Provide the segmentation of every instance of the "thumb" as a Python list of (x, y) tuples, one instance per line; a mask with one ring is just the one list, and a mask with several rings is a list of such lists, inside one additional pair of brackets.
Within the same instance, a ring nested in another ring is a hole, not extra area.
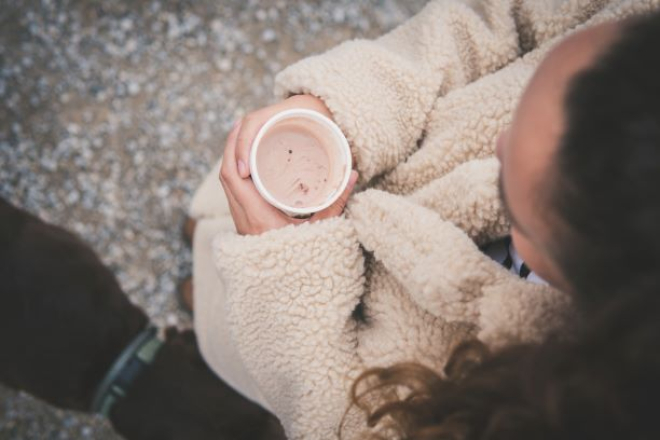
[(313, 215), (308, 221), (313, 222), (338, 216), (342, 214), (347, 203), (350, 195), (353, 190), (358, 177), (357, 171), (353, 170), (351, 172), (347, 186), (338, 199), (331, 205), (327, 208)]

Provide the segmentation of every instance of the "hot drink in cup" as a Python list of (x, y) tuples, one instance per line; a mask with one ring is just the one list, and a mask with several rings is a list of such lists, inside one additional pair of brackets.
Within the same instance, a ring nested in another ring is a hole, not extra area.
[(334, 203), (347, 186), (352, 166), (351, 154), (346, 138), (335, 123), (320, 113), (305, 109), (293, 109), (278, 113), (268, 120), (259, 131), (253, 143), (250, 155), (250, 169), (254, 183), (261, 195), (270, 203), (291, 216), (306, 216), (322, 210)]

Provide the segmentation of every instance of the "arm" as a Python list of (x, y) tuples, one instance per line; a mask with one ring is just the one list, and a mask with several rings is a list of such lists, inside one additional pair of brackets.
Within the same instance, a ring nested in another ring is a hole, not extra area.
[(416, 204), (428, 208), (436, 213), (444, 220), (450, 222), (459, 228), (472, 240), (480, 245), (508, 235), (510, 231), (510, 225), (502, 208), (497, 183), (500, 166), (498, 160), (494, 158), (470, 160), (458, 166), (450, 172), (412, 193), (407, 199)]
[(363, 258), (353, 227), (345, 218), (339, 217), (312, 224), (303, 224), (270, 231), (254, 236), (242, 236), (232, 233), (218, 235), (214, 243), (215, 264), (226, 284), (229, 323), (233, 340), (247, 368), (269, 405), (281, 420), (290, 438), (297, 438), (300, 433), (319, 433), (313, 438), (333, 438), (333, 432), (346, 407), (350, 373), (361, 369), (356, 354), (357, 334), (351, 315), (363, 292)]
[(584, 21), (604, 6), (603, 2), (585, 1), (494, 0), (488, 1), (434, 0), (418, 14), (388, 34), (374, 41), (358, 40), (346, 42), (321, 55), (304, 59), (282, 71), (276, 78), (276, 95), (284, 97), (294, 94), (312, 94), (323, 100), (352, 144), (362, 182), (392, 168), (414, 151), (424, 129), (428, 115), (436, 99), (506, 65), (518, 57)]
[(449, 321), (471, 322), (478, 326), (480, 339), (492, 345), (500, 345), (508, 342), (534, 340), (560, 327), (564, 322), (570, 302), (567, 295), (546, 286), (534, 285), (512, 274), (480, 251), (468, 235), (452, 223), (441, 218), (438, 214), (405, 198), (374, 190), (368, 190), (355, 196), (346, 209), (365, 248), (374, 251), (375, 256), (408, 292), (413, 301), (430, 313)]

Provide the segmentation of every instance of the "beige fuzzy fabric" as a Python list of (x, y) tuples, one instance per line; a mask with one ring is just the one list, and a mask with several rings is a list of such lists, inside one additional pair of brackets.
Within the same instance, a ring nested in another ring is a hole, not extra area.
[[(476, 1), (438, 0), (430, 2), (420, 13), (390, 33), (374, 41), (354, 40), (288, 67), (275, 78), (278, 97), (307, 92), (323, 99), (352, 145), (363, 191), (351, 197), (345, 216), (312, 224), (290, 226), (255, 236), (237, 236), (217, 176), (217, 165), (196, 193), (189, 213), (200, 221), (194, 245), (195, 324), (202, 352), (212, 369), (242, 393), (273, 411), (280, 418), (290, 439), (333, 439), (348, 404), (348, 389), (357, 375), (367, 367), (384, 366), (403, 361), (417, 361), (440, 371), (456, 343), (475, 336), (492, 346), (538, 339), (559, 326), (571, 312), (569, 298), (550, 287), (532, 284), (512, 275), (481, 252), (477, 246), (508, 234), (508, 225), (497, 198), (498, 163), (493, 157), (496, 136), (509, 124), (517, 99), (541, 58), (562, 37), (582, 27), (657, 8), (659, 1), (593, 0), (490, 0)], [(348, 414), (344, 438), (353, 438), (366, 428), (360, 414), (354, 411)], [(367, 322), (355, 320), (354, 311), (360, 302)]]

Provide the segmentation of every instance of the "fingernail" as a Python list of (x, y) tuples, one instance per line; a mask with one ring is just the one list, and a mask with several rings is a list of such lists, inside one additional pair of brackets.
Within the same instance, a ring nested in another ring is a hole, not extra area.
[(247, 168), (245, 164), (242, 160), (239, 160), (238, 163), (238, 169), (239, 175), (243, 178), (247, 177)]

